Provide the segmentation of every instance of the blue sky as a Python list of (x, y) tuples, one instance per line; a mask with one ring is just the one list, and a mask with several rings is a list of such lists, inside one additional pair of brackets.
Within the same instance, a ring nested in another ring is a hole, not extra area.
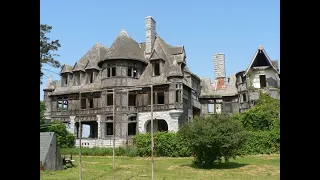
[[(94, 44), (98, 42), (109, 48), (121, 30), (125, 29), (132, 38), (139, 42), (145, 41), (145, 16), (151, 16), (157, 21), (157, 33), (168, 43), (172, 45), (184, 45), (187, 55), (187, 65), (191, 71), (201, 77), (208, 77), (213, 78), (213, 66), (212, 55), (216, 53), (225, 53), (226, 61), (226, 72), (228, 77), (238, 71), (246, 69), (259, 45), (263, 46), (271, 59), (280, 61), (280, 2), (275, 0), (205, 0), (190, 1), (174, 0), (151, 1), (141, 0), (134, 1), (130, 0), (115, 1), (97, 0), (88, 1), (82, 0), (40, 0), (40, 23), (49, 25), (53, 27), (50, 38), (60, 40), (61, 46), (57, 54), (60, 54), (59, 61), (63, 64), (74, 65)], [(46, 83), (50, 72), (45, 71), (47, 77), (42, 78), (44, 83), (40, 88), (40, 99), (43, 100), (43, 87)], [(60, 70), (51, 68), (53, 79), (59, 79), (58, 74)]]

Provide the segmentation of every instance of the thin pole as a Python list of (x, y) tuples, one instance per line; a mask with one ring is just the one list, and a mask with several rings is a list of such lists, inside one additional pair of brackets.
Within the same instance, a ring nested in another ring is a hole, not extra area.
[(115, 90), (113, 87), (113, 179), (115, 180), (115, 118), (116, 120), (115, 115)]
[(152, 169), (152, 180), (154, 180), (154, 144), (153, 129), (153, 85), (150, 85), (151, 89), (151, 153)]
[(80, 109), (79, 120), (79, 133), (80, 131), (79, 136), (79, 159), (80, 157), (79, 164), (79, 179), (82, 180), (82, 160), (81, 145), (82, 131), (81, 116), (81, 92), (79, 92)]

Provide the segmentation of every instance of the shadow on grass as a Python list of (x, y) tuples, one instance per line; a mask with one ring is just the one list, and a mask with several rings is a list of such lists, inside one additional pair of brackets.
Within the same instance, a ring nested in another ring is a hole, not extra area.
[(191, 167), (197, 169), (233, 169), (243, 167), (249, 165), (247, 164), (243, 164), (231, 162), (227, 162), (229, 163), (215, 163), (215, 164), (211, 166), (201, 167), (194, 164), (184, 164), (180, 166), (186, 166)]

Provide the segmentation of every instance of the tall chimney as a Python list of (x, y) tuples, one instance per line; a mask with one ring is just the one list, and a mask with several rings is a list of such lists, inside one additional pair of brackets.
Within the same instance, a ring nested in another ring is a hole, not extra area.
[(225, 70), (225, 55), (222, 53), (218, 53), (213, 55), (214, 73), (215, 80), (217, 81), (216, 84), (216, 89), (223, 89), (225, 86), (225, 79), (226, 75)]
[(154, 19), (150, 16), (148, 16), (144, 19), (146, 19), (146, 45), (145, 52), (147, 56), (148, 54), (150, 57), (150, 53), (151, 54), (154, 43), (156, 36), (156, 23)]

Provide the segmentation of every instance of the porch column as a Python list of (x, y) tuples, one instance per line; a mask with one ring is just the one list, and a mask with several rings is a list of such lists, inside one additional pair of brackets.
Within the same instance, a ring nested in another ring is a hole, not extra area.
[(75, 136), (77, 136), (77, 128), (75, 126), (75, 117), (77, 116), (70, 116), (70, 127), (69, 132), (71, 133)]
[(97, 115), (98, 132), (98, 139), (100, 139), (104, 138), (105, 132), (105, 119), (104, 117), (106, 116), (101, 115)]

